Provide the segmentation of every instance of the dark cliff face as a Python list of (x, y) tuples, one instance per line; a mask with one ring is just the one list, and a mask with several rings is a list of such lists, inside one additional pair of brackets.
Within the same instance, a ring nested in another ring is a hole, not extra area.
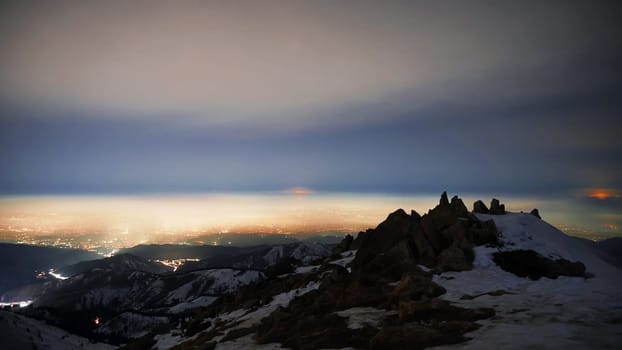
[(391, 270), (395, 270), (393, 274), (397, 276), (409, 271), (420, 264), (439, 271), (459, 271), (471, 269), (471, 265), (474, 257), (473, 246), (488, 244), (498, 245), (498, 230), (492, 221), (482, 222), (469, 213), (462, 201), (457, 197), (453, 197), (450, 202), (444, 192), (438, 205), (423, 216), (413, 211), (410, 216), (402, 208), (390, 214), (387, 219), (375, 228), (360, 234), (351, 245), (359, 248), (356, 258), (353, 263), (353, 273), (385, 273)]

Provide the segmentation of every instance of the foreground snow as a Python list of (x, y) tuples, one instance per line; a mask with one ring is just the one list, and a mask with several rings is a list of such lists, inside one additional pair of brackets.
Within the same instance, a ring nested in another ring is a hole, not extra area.
[(12, 312), (0, 311), (0, 336), (2, 349), (46, 349), (63, 350), (76, 349), (109, 350), (117, 348), (111, 345), (100, 343), (91, 343), (88, 339), (75, 335), (69, 333), (59, 328), (51, 326), (43, 322), (26, 317)]
[[(278, 308), (287, 306), (294, 298), (305, 294), (320, 287), (320, 282), (309, 282), (306, 286), (275, 295), (270, 303), (254, 310), (248, 309), (239, 309), (232, 312), (220, 315), (214, 318), (210, 318), (205, 320), (213, 325), (220, 324), (236, 324), (227, 328), (227, 332), (251, 327), (260, 323), (262, 319), (268, 316)], [(281, 348), (279, 344), (256, 345), (249, 335), (248, 336), (217, 344), (217, 349), (244, 349), (248, 348), (277, 349)], [(190, 337), (184, 337), (178, 329), (166, 334), (159, 335), (155, 337), (156, 343), (153, 349), (166, 349), (183, 342), (196, 338), (200, 333)], [(226, 334), (214, 338), (215, 341), (220, 341)], [(204, 330), (208, 333), (214, 326)]]
[(231, 313), (219, 316), (214, 319), (215, 323), (224, 321), (225, 322), (241, 322), (236, 326), (228, 329), (229, 331), (237, 329), (249, 328), (250, 327), (259, 324), (262, 319), (268, 316), (279, 307), (285, 307), (296, 297), (303, 295), (311, 291), (319, 288), (320, 284), (319, 282), (310, 282), (304, 287), (275, 295), (270, 303), (253, 311), (247, 310), (237, 310)]
[[(468, 335), (474, 339), (464, 344), (438, 347), (444, 349), (466, 349), (499, 348), (509, 349), (544, 348), (585, 349), (589, 348), (608, 349), (618, 349), (622, 341), (622, 271), (602, 261), (590, 247), (578, 239), (568, 236), (547, 223), (529, 214), (510, 214), (503, 215), (476, 215), (482, 220), (494, 220), (502, 235), (503, 248), (477, 247), (473, 270), (464, 272), (450, 272), (435, 276), (433, 280), (448, 290), (442, 297), (464, 307), (493, 307), (497, 313), (497, 317), (481, 322), (483, 327)], [(496, 250), (530, 249), (550, 258), (563, 258), (574, 261), (579, 260), (585, 264), (588, 273), (593, 274), (592, 278), (561, 277), (556, 280), (545, 278), (535, 281), (518, 277), (499, 268), (492, 260), (492, 255)], [(477, 295), (502, 290), (507, 293), (499, 296)], [(460, 299), (465, 294), (476, 297), (470, 300)]]

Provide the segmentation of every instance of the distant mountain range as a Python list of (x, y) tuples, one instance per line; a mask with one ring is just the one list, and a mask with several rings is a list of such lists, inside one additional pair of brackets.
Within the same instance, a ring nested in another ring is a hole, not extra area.
[[(0, 243), (0, 303), (4, 293), (12, 289), (42, 281), (36, 277), (38, 271), (47, 272), (51, 269), (55, 269), (57, 273), (63, 276), (69, 276), (81, 272), (97, 263), (87, 262), (94, 260), (104, 260), (101, 256), (95, 253), (82, 250), (6, 243)], [(222, 246), (206, 245), (184, 245), (166, 244), (164, 245), (140, 245), (130, 248), (120, 250), (117, 255), (128, 254), (134, 255), (147, 260), (166, 260), (192, 258), (203, 260), (194, 267), (185, 267), (181, 270), (199, 269), (216, 266), (223, 267), (244, 267), (254, 269), (262, 269), (274, 262), (267, 258), (263, 260), (262, 255), (267, 254), (275, 245)], [(269, 235), (267, 239), (260, 239), (259, 242), (267, 242), (278, 241), (287, 243), (276, 245), (285, 247), (286, 253), (295, 248), (297, 244), (318, 249), (324, 246), (323, 253), (329, 251), (334, 242), (343, 237), (338, 235), (322, 235), (311, 234), (303, 236), (300, 240), (288, 237), (280, 240)], [(249, 235), (241, 240), (244, 244), (252, 242)], [(155, 262), (150, 266), (169, 269)], [(42, 279), (50, 279), (49, 274)]]

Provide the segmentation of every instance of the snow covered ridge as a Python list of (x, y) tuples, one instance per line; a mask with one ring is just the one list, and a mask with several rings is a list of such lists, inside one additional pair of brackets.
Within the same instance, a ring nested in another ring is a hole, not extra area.
[(243, 254), (231, 256), (209, 258), (196, 262), (192, 262), (182, 265), (178, 271), (184, 272), (199, 269), (223, 267), (230, 267), (244, 269), (251, 269), (264, 270), (282, 260), (288, 258), (299, 260), (304, 264), (308, 264), (313, 261), (327, 257), (331, 254), (331, 247), (317, 242), (296, 242), (298, 243), (283, 244), (268, 246), (262, 246), (258, 247), (252, 251)]
[[(440, 347), (436, 349), (473, 349), (492, 348), (515, 349), (537, 348), (544, 349), (618, 349), (622, 341), (622, 270), (611, 265), (600, 258), (600, 253), (594, 245), (581, 239), (568, 236), (546, 222), (531, 214), (519, 213), (507, 213), (503, 215), (475, 214), (482, 220), (493, 220), (500, 230), (500, 247), (477, 247), (472, 270), (463, 272), (447, 272), (434, 276), (434, 281), (445, 288), (448, 292), (441, 297), (463, 307), (493, 307), (498, 317), (481, 322), (483, 327), (467, 335), (474, 339), (458, 346)], [(494, 263), (494, 253), (516, 250), (533, 251), (550, 259), (563, 259), (582, 262), (586, 268), (588, 278), (576, 277), (541, 278), (535, 281), (505, 271)]]
[(91, 270), (79, 274), (62, 281), (58, 281), (43, 290), (30, 308), (24, 308), (22, 312), (33, 317), (41, 318), (62, 328), (89, 338), (107, 342), (119, 343), (142, 337), (158, 329), (168, 329), (179, 321), (194, 309), (207, 306), (223, 294), (232, 293), (240, 287), (264, 278), (263, 273), (251, 270), (227, 269), (204, 270), (187, 273), (161, 275), (140, 271), (109, 270), (96, 267)]
[(219, 269), (198, 271), (182, 274), (159, 275), (136, 271), (128, 273), (114, 274), (104, 270), (95, 269), (85, 273), (77, 275), (58, 283), (55, 288), (49, 289), (34, 302), (34, 307), (48, 307), (61, 308), (66, 311), (88, 311), (103, 308), (121, 311), (126, 310), (134, 310), (161, 309), (192, 301), (202, 296), (216, 296), (232, 292), (243, 285), (248, 284), (264, 277), (260, 271), (229, 269)]
[(553, 226), (531, 214), (519, 213), (508, 213), (504, 215), (497, 215), (475, 214), (480, 220), (493, 220), (500, 232), (499, 239), (501, 246), (496, 251), (500, 252), (517, 251), (532, 251), (546, 258), (553, 260), (564, 260), (572, 262), (580, 262), (585, 266), (586, 272), (585, 276), (604, 274), (604, 277), (612, 277), (619, 274), (619, 269), (615, 268), (601, 259), (601, 255), (596, 248), (577, 238), (568, 236)]

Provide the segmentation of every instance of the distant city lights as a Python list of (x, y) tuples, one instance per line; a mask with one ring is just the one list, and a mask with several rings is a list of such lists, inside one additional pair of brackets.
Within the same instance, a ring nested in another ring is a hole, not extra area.
[(16, 306), (21, 308), (29, 306), (31, 303), (32, 305), (33, 300), (28, 300), (24, 301), (20, 301), (4, 302), (0, 302), (0, 308), (8, 306), (9, 307), (16, 307)]
[(49, 272), (49, 274), (57, 279), (62, 280), (64, 280), (68, 278), (69, 277), (63, 276), (60, 274), (55, 272), (55, 269), (50, 269)]

